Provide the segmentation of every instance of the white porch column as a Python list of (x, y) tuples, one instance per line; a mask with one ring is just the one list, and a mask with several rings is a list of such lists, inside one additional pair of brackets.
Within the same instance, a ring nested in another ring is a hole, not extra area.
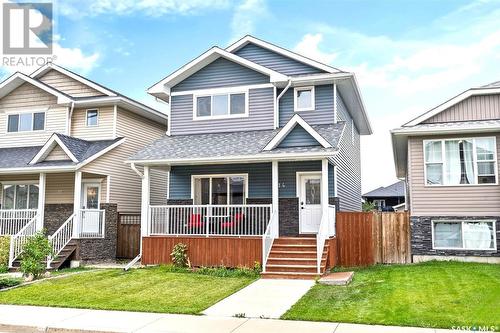
[(278, 165), (278, 161), (273, 159), (272, 164), (272, 201), (273, 213), (275, 210), (278, 215), (277, 214), (278, 227), (276, 231), (275, 229), (275, 236), (278, 237), (279, 235), (279, 180)]
[(144, 237), (149, 235), (149, 217), (150, 195), (150, 175), (149, 171), (150, 171), (148, 166), (144, 166), (142, 181), (141, 202), (141, 236)]
[(74, 219), (73, 228), (73, 238), (77, 238), (78, 236), (78, 232), (80, 225), (81, 221), (80, 220), (81, 216), (80, 211), (81, 207), (82, 183), (82, 172), (80, 171), (76, 171), (75, 173), (74, 196), (74, 213), (76, 213), (76, 215)]
[(327, 213), (328, 215), (329, 194), (328, 183), (328, 170), (329, 164), (327, 159), (323, 159), (322, 161), (321, 188), (321, 193), (322, 213), (325, 217)]
[(44, 173), (40, 173), (39, 176), (39, 182), (38, 186), (39, 190), (38, 197), (38, 212), (39, 218), (37, 222), (36, 223), (36, 230), (39, 231), (43, 229), (44, 221), (45, 196), (46, 180), (46, 174)]

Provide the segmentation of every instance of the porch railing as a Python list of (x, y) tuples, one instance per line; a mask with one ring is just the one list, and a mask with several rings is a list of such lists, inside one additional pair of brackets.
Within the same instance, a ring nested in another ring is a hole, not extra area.
[(77, 214), (78, 221), (77, 226), (77, 238), (83, 239), (86, 238), (105, 238), (105, 210), (91, 209), (81, 209)]
[(0, 235), (14, 235), (18, 233), (22, 229), (37, 215), (38, 209), (20, 209), (22, 210), (14, 209), (2, 209), (0, 212)]
[(278, 223), (278, 214), (277, 210), (274, 210), (271, 216), (270, 221), (264, 234), (262, 240), (263, 244), (262, 253), (263, 257), (262, 264), (262, 269), (265, 274), (266, 271), (266, 265), (273, 245), (274, 239), (278, 237), (278, 232), (279, 228)]
[(329, 205), (326, 210), (327, 214), (323, 214), (321, 220), (317, 235), (316, 234), (317, 256), (317, 273), (321, 275), (321, 263), (323, 256), (326, 239), (335, 234), (335, 206)]
[(47, 257), (47, 268), (50, 269), (51, 267), (50, 265), (57, 256), (71, 240), (73, 235), (73, 231), (74, 219), (77, 214), (72, 214), (54, 234), (48, 237), (48, 239), (52, 247), (52, 256)]
[(270, 220), (271, 214), (271, 205), (166, 205), (164, 206), (150, 206), (149, 219), (149, 235), (171, 235), (180, 236), (184, 235), (203, 236), (260, 236), (264, 234)]
[(13, 268), (13, 263), (19, 256), (23, 252), (24, 246), (29, 238), (33, 236), (37, 231), (36, 227), (39, 216), (35, 215), (19, 232), (12, 236), (10, 241), (9, 264), (9, 268)]

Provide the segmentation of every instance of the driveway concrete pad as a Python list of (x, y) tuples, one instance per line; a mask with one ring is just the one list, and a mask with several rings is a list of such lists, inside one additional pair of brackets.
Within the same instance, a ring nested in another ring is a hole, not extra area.
[(262, 333), (303, 333), (307, 332), (322, 333), (333, 333), (338, 324), (336, 323), (315, 322), (297, 321), (274, 320), (272, 319), (267, 320), (255, 319), (250, 319), (242, 325), (236, 332), (239, 333), (253, 333), (257, 332)]
[(136, 332), (167, 333), (197, 333), (201, 332), (228, 333), (232, 332), (241, 325), (245, 323), (249, 319), (240, 318), (218, 317), (192, 316), (187, 320), (186, 315), (163, 315), (162, 318), (152, 323), (145, 326)]
[(56, 312), (58, 316), (54, 317), (54, 308), (30, 306), (20, 306), (0, 305), (0, 324), (4, 325), (23, 326), (27, 326), (44, 328), (62, 320), (65, 320), (82, 314), (87, 310), (60, 308), (58, 308)]
[(315, 282), (311, 280), (266, 279), (260, 279), (202, 312), (206, 315), (232, 317), (236, 315), (243, 315), (248, 318), (279, 318), (293, 305), (313, 286)]

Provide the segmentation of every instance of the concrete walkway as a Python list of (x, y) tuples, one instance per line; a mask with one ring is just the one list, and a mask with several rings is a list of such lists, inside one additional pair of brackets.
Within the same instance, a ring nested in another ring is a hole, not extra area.
[(88, 310), (23, 306), (0, 305), (0, 332), (46, 332), (73, 333), (79, 331), (106, 332), (139, 332), (162, 333), (252, 333), (256, 332), (269, 333), (301, 333), (305, 332), (312, 333), (426, 333), (449, 332), (453, 331), (403, 327), (344, 324), (317, 322), (290, 321), (267, 319), (256, 319), (221, 317), (160, 314), (114, 311)]
[(279, 318), (309, 290), (316, 283), (312, 280), (269, 279), (260, 279), (228, 297), (204, 311), (203, 314), (211, 316), (219, 316), (226, 317), (243, 316), (247, 318)]

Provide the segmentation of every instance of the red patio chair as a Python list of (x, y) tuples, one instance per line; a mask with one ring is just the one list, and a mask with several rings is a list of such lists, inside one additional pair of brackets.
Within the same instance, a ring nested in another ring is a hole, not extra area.
[(229, 228), (234, 227), (234, 226), (242, 221), (244, 217), (244, 214), (242, 213), (235, 213), (230, 221), (223, 222), (221, 225), (223, 228)]
[(203, 227), (204, 225), (204, 221), (203, 223), (201, 214), (191, 214), (190, 219), (188, 225), (191, 228), (196, 228)]

